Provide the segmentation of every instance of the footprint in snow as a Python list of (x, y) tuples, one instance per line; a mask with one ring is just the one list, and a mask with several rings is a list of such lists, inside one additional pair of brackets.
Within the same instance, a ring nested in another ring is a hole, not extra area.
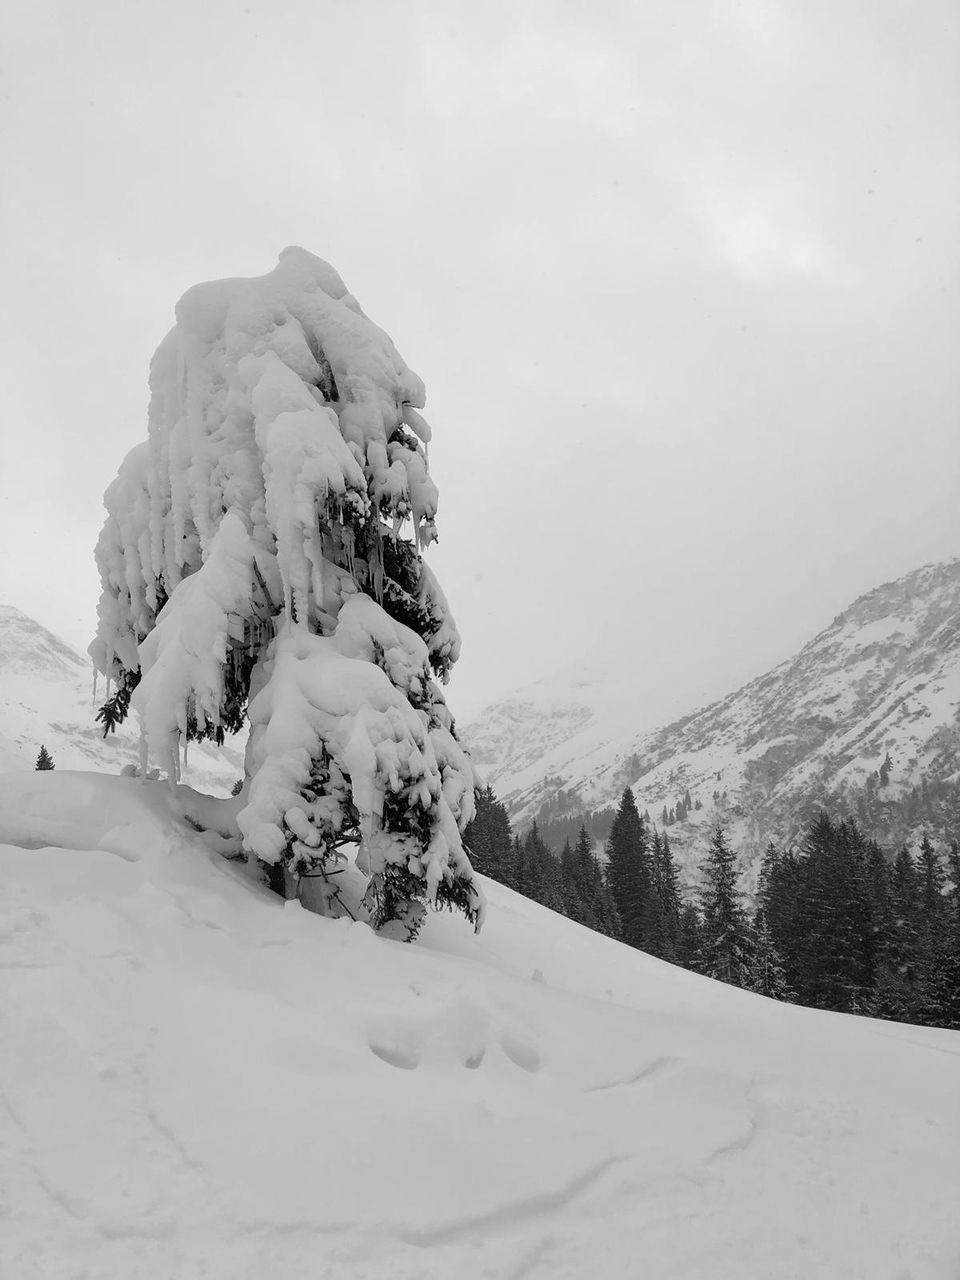
[(437, 1063), (454, 1063), (468, 1070), (478, 1070), (487, 1058), (489, 1049), (498, 1045), (509, 1062), (525, 1072), (534, 1073), (540, 1069), (541, 1057), (538, 1048), (528, 1036), (511, 1029), (493, 1026), (487, 1013), (470, 1000), (458, 998), (431, 1017), (414, 1019), (394, 1019), (371, 1028), (368, 1045), (372, 1053), (386, 1064), (399, 1069), (414, 1070), (427, 1059)]

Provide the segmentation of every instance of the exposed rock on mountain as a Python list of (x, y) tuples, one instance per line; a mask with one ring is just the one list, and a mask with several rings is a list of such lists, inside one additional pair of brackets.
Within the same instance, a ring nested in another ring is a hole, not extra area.
[[(664, 809), (673, 810), (672, 841), (690, 871), (709, 825), (724, 816), (750, 867), (769, 838), (791, 841), (805, 817), (820, 804), (851, 813), (883, 839), (904, 838), (903, 801), (914, 788), (933, 786), (949, 797), (960, 773), (960, 561), (923, 567), (858, 599), (793, 657), (729, 696), (650, 734), (624, 731), (611, 710), (611, 698), (592, 699), (597, 685), (582, 677), (578, 683), (544, 682), (492, 707), (463, 733), (479, 770), (519, 821), (612, 805), (626, 784), (659, 824)], [(676, 806), (688, 793), (694, 807), (677, 823)]]

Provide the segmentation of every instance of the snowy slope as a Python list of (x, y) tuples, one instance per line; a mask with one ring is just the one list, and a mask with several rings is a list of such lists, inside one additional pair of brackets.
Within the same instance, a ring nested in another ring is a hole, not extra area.
[[(101, 677), (98, 698), (94, 700), (92, 663), (27, 616), (11, 606), (0, 604), (0, 770), (33, 769), (41, 743), (47, 746), (57, 768), (103, 770), (118, 773), (123, 766), (139, 762), (139, 741), (135, 715), (105, 740), (95, 718), (97, 706), (104, 700), (104, 684)], [(243, 772), (243, 743), (226, 743), (223, 752), (205, 744), (191, 747), (186, 778), (194, 785), (223, 795)]]
[(759, 849), (769, 836), (788, 837), (804, 804), (825, 792), (858, 785), (891, 754), (895, 788), (927, 778), (951, 777), (960, 769), (960, 559), (923, 568), (861, 597), (790, 660), (724, 699), (650, 734), (622, 730), (623, 712), (612, 712), (608, 688), (584, 677), (541, 683), (492, 708), (462, 731), (478, 769), (519, 819), (530, 819), (549, 801), (568, 808), (613, 805), (625, 785), (633, 785), (639, 804), (657, 817), (688, 789), (705, 807), (690, 819), (688, 839), (715, 819), (714, 792), (727, 793), (723, 811), (740, 821), (740, 835)]
[(675, 969), (585, 930), (491, 883), (489, 923), (478, 939), (454, 916), (433, 917), (418, 945), (384, 942), (363, 925), (323, 920), (266, 893), (242, 867), (216, 859), (177, 814), (173, 793), (162, 784), (62, 771), (0, 776), (0, 966), (0, 1090), (0, 1274), (13, 1280), (137, 1280), (496, 1279), (606, 1280), (610, 1277), (949, 1280), (960, 1270), (960, 1036), (778, 1005)]

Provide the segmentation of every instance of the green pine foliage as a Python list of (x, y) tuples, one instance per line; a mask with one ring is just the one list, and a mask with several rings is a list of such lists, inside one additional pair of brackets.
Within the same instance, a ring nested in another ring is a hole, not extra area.
[(51, 756), (44, 745), (41, 745), (35, 766), (35, 771), (52, 771), (55, 767), (53, 760)]

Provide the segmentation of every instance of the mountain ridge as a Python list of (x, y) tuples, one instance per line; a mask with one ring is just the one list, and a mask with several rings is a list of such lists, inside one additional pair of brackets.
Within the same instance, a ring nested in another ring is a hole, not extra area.
[(703, 848), (707, 830), (720, 818), (728, 823), (754, 865), (767, 839), (790, 841), (814, 802), (846, 797), (852, 806), (889, 755), (891, 763), (887, 795), (891, 798), (926, 779), (956, 781), (960, 773), (960, 558), (922, 567), (860, 595), (794, 655), (729, 694), (651, 731), (621, 733), (616, 723), (557, 688), (557, 705), (547, 709), (549, 732), (542, 731), (544, 712), (524, 689), (490, 709), (462, 732), (480, 773), (504, 801), (514, 821), (523, 824), (546, 812), (588, 811), (614, 805), (625, 786), (633, 787), (639, 806), (658, 817), (688, 791), (699, 806), (671, 831), (689, 866)]
[[(19, 771), (33, 768), (41, 745), (49, 751), (57, 768), (119, 773), (123, 767), (140, 764), (139, 736), (134, 715), (105, 738), (97, 720), (93, 670), (89, 659), (12, 604), (0, 604), (0, 771)], [(223, 795), (242, 774), (242, 748), (227, 744), (221, 750), (207, 743), (191, 745), (184, 777), (197, 787)]]

